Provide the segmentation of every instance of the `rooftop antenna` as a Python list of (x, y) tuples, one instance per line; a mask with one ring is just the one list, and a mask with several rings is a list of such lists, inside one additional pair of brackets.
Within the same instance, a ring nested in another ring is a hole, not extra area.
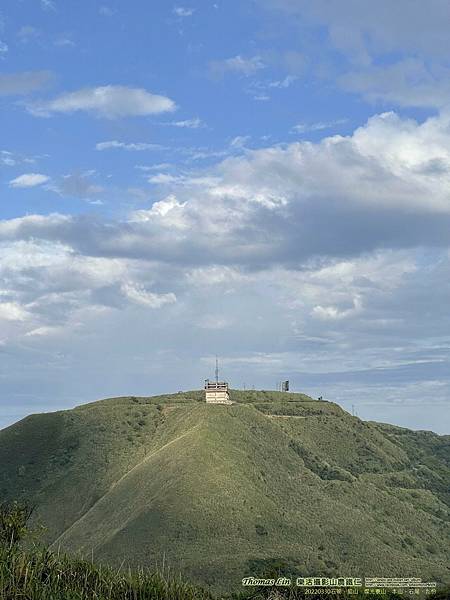
[(219, 375), (218, 358), (216, 354), (216, 359), (215, 376), (215, 380), (217, 384), (219, 380)]

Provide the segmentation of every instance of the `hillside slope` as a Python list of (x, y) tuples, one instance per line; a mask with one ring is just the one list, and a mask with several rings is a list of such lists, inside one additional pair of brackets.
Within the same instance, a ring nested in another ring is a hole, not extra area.
[(448, 549), (450, 545), (449, 507), (450, 473), (450, 437), (374, 423), (364, 423), (331, 403), (315, 401), (300, 394), (233, 391), (234, 406), (206, 406), (199, 391), (148, 398), (116, 398), (85, 405), (69, 411), (31, 416), (0, 432), (0, 459), (2, 466), (0, 499), (26, 498), (36, 503), (38, 518), (48, 526), (47, 537), (57, 547), (81, 553), (112, 564), (151, 565), (163, 563), (203, 583), (238, 587), (241, 576), (259, 573), (281, 564), (285, 573), (418, 576), (450, 582)]

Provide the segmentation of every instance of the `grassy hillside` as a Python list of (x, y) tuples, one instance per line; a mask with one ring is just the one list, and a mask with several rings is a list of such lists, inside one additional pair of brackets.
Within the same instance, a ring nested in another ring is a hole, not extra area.
[(31, 416), (0, 432), (1, 499), (25, 498), (36, 503), (38, 517), (48, 525), (47, 538), (55, 547), (79, 553), (113, 565), (166, 565), (204, 584), (238, 588), (242, 576), (264, 573), (276, 566), (287, 574), (337, 574), (417, 576), (446, 582), (450, 580), (448, 555), (449, 541), (450, 437), (361, 421), (331, 403), (315, 401), (301, 394), (283, 394), (276, 392), (232, 391), (233, 407), (205, 405), (201, 391), (147, 398), (113, 398), (57, 413)]

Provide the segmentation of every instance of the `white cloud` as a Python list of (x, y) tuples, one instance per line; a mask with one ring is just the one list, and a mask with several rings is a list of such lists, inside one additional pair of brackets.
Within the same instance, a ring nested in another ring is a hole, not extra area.
[(49, 177), (43, 174), (35, 173), (28, 173), (19, 176), (9, 182), (10, 187), (17, 188), (26, 188), (35, 187), (43, 184), (49, 181), (50, 179)]
[(218, 76), (223, 76), (225, 73), (230, 72), (236, 73), (247, 77), (252, 76), (260, 70), (265, 68), (266, 66), (261, 57), (257, 56), (245, 58), (240, 55), (236, 55), (236, 56), (226, 59), (218, 61), (210, 61), (210, 69), (212, 74)]
[(164, 199), (154, 203), (150, 210), (146, 210), (136, 211), (132, 214), (131, 219), (133, 221), (147, 221), (151, 219), (156, 216), (161, 217), (159, 216), (165, 217), (167, 214), (175, 209), (183, 209), (186, 205), (186, 203), (179, 203), (177, 199), (174, 195), (170, 195)]
[(197, 117), (196, 118), (185, 120), (180, 121), (176, 121), (169, 123), (170, 125), (181, 128), (185, 128), (194, 129), (201, 128), (205, 127), (205, 125), (201, 119)]
[(362, 311), (363, 307), (359, 296), (352, 298), (352, 306), (348, 308), (341, 308), (337, 306), (329, 305), (325, 306), (319, 305), (314, 306), (311, 313), (313, 317), (316, 317), (323, 320), (335, 320), (353, 317)]
[(179, 6), (175, 7), (174, 7), (172, 11), (174, 15), (178, 17), (183, 18), (192, 16), (195, 11), (194, 9)]
[(26, 309), (19, 304), (15, 302), (0, 302), (0, 320), (9, 321), (24, 321), (30, 316)]
[(7, 53), (9, 49), (7, 44), (4, 42), (0, 40), (0, 58), (3, 58), (6, 53)]
[(309, 132), (320, 131), (333, 128), (339, 125), (347, 123), (349, 119), (338, 119), (331, 121), (321, 121), (313, 123), (300, 123), (294, 126), (291, 130), (297, 133), (305, 133)]
[[(0, 290), (0, 319), (3, 323), (1, 332), (8, 337), (42, 338), (57, 334), (62, 340), (70, 332), (83, 332), (86, 318), (94, 313), (97, 319), (108, 315), (110, 311), (125, 310), (130, 306), (157, 309), (177, 302), (176, 293), (155, 290), (149, 280), (149, 267), (143, 263), (120, 259), (88, 256), (77, 253), (69, 244), (62, 244), (56, 241), (33, 240), (29, 241), (0, 242), (0, 279), (5, 287)], [(37, 224), (42, 221), (33, 218), (27, 222)], [(15, 280), (23, 282), (15, 289)]]
[(176, 297), (174, 293), (158, 294), (147, 291), (142, 286), (138, 286), (128, 283), (122, 284), (121, 289), (125, 296), (134, 302), (145, 307), (154, 308), (160, 308), (167, 304), (171, 304), (176, 302)]
[(157, 164), (149, 165), (135, 165), (135, 168), (144, 172), (151, 171), (166, 169), (170, 168), (172, 165), (169, 163), (155, 163)]
[(242, 135), (238, 136), (235, 136), (230, 142), (230, 147), (235, 148), (241, 149), (245, 147), (246, 143), (251, 140), (251, 136), (247, 135), (243, 136)]
[[(450, 211), (447, 190), (450, 183), (450, 155), (449, 118), (443, 116), (431, 118), (420, 124), (411, 119), (403, 119), (394, 113), (385, 113), (375, 116), (348, 136), (335, 135), (314, 143), (301, 141), (286, 145), (246, 151), (244, 155), (230, 157), (200, 173), (173, 174), (162, 171), (149, 176), (152, 185), (170, 185), (179, 206), (170, 211), (190, 227), (189, 238), (179, 238), (162, 217), (151, 231), (118, 228), (113, 239), (109, 239), (111, 229), (104, 229), (109, 244), (116, 244), (125, 252), (157, 252), (158, 256), (184, 253), (184, 257), (204, 255), (206, 243), (212, 260), (274, 263), (294, 254), (297, 260), (305, 260), (316, 255), (344, 255), (370, 251), (379, 246), (398, 247), (429, 243), (433, 239), (445, 243), (449, 236), (444, 227)], [(86, 174), (65, 178), (58, 186), (65, 184), (65, 194), (83, 196), (99, 190)]]
[(107, 141), (98, 143), (95, 145), (96, 150), (101, 151), (111, 149), (123, 149), (129, 151), (140, 151), (160, 148), (159, 144), (153, 144), (140, 142), (128, 143), (120, 142), (116, 140)]
[(287, 75), (284, 79), (280, 80), (277, 80), (269, 82), (267, 87), (272, 88), (287, 88), (291, 86), (298, 78), (298, 76), (292, 75)]
[(17, 160), (13, 154), (14, 153), (5, 150), (1, 150), (0, 153), (0, 163), (6, 166), (14, 166), (17, 164)]
[(172, 184), (178, 181), (179, 181), (179, 177), (165, 173), (159, 173), (157, 174), (152, 176), (148, 178), (149, 183), (156, 184), (161, 184), (165, 185), (168, 184)]
[(174, 111), (176, 107), (175, 103), (167, 97), (153, 94), (141, 88), (136, 88), (114, 85), (109, 85), (100, 87), (81, 89), (77, 91), (63, 94), (52, 100), (27, 105), (30, 113), (36, 116), (49, 116), (56, 113), (69, 114), (79, 111), (85, 111), (96, 116), (112, 119), (131, 116), (143, 116)]
[(56, 5), (54, 1), (52, 0), (41, 0), (41, 6), (43, 10), (50, 11), (56, 11)]
[(31, 330), (25, 333), (25, 337), (42, 336), (47, 336), (56, 334), (60, 333), (64, 333), (64, 328), (60, 327), (48, 326), (42, 326)]

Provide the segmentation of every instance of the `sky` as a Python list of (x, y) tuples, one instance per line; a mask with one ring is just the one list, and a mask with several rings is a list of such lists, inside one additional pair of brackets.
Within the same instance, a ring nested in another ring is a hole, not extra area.
[(176, 3), (159, 0), (4, 0), (0, 8), (0, 428), (32, 413), (64, 409), (103, 397), (166, 393), (199, 388), (214, 374), (215, 355), (219, 355), (221, 375), (234, 388), (276, 389), (279, 381), (289, 379), (292, 389), (335, 402), (362, 418), (450, 434), (450, 56), (448, 45), (450, 6), (447, 0), (207, 0)]

